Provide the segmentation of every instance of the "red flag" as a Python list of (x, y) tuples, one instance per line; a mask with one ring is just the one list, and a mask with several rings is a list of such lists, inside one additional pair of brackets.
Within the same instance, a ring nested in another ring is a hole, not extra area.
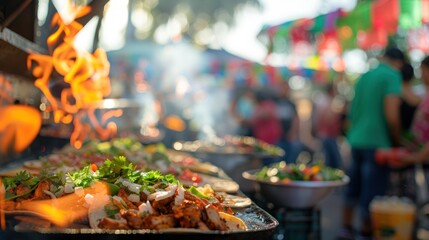
[(331, 32), (327, 32), (319, 34), (318, 39), (318, 50), (321, 55), (327, 54), (328, 55), (333, 55), (335, 56), (340, 54), (341, 52), (341, 47), (336, 31), (329, 31)]
[(397, 32), (399, 13), (399, 4), (398, 0), (379, 0), (373, 2), (371, 6), (371, 13), (372, 23), (373, 29), (378, 30), (383, 29), (385, 33), (390, 34), (394, 34)]
[(384, 29), (376, 30), (372, 29), (367, 32), (359, 31), (358, 34), (357, 42), (359, 47), (365, 50), (372, 49), (382, 49), (386, 47), (388, 42), (387, 35), (387, 34)]
[(298, 20), (291, 29), (289, 33), (290, 34), (290, 38), (293, 44), (295, 44), (301, 42), (310, 42), (310, 35), (308, 30), (310, 27), (312, 23), (312, 20), (310, 19), (301, 19), (303, 20)]
[(424, 23), (428, 23), (429, 21), (429, 0), (421, 0), (422, 8), (422, 22)]

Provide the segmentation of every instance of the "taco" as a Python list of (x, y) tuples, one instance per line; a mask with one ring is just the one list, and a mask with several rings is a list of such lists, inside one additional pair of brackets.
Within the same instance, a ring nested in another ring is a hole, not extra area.
[[(116, 157), (111, 160), (106, 160), (101, 166), (89, 165), (80, 170), (63, 174), (44, 172), (38, 176), (34, 176), (24, 171), (13, 177), (5, 178), (3, 182), (5, 189), (5, 205), (10, 206), (4, 210), (13, 211), (23, 210), (34, 211), (41, 214), (55, 212), (56, 218), (43, 217), (59, 226), (66, 226), (77, 221), (81, 221), (82, 216), (73, 209), (78, 209), (88, 221), (91, 228), (110, 229), (151, 229), (156, 230), (181, 228), (205, 230), (226, 231), (232, 231), (245, 229), (245, 224), (238, 218), (234, 217), (232, 209), (228, 206), (222, 204), (223, 198), (208, 187), (199, 189), (193, 186), (187, 187), (180, 182), (171, 174), (164, 175), (157, 171), (141, 171), (124, 157)], [(47, 205), (50, 211), (43, 211)], [(63, 212), (64, 216), (58, 217)]]
[(187, 228), (203, 230), (234, 231), (246, 229), (246, 224), (240, 219), (232, 215), (232, 210), (228, 207), (223, 206), (219, 200), (215, 198), (209, 198), (194, 188), (190, 189), (186, 189), (178, 184), (170, 184), (164, 188), (158, 188), (153, 193), (147, 194), (144, 191), (137, 195), (121, 188), (116, 196), (110, 196), (108, 201), (102, 206), (98, 205), (89, 207), (88, 216), (91, 228), (112, 229), (144, 229), (161, 230), (175, 228)]

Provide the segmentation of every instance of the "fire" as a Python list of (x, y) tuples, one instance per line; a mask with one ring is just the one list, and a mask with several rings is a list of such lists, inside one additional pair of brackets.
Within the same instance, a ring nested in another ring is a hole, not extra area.
[(98, 197), (96, 196), (107, 197), (108, 193), (108, 188), (106, 184), (98, 182), (91, 187), (84, 189), (84, 194), (78, 194), (74, 193), (60, 198), (47, 200), (33, 201), (24, 202), (22, 205), (22, 209), (34, 212), (58, 226), (65, 227), (77, 220), (87, 217), (89, 207), (94, 208), (102, 207), (103, 201), (90, 201), (86, 200), (86, 196)]
[(41, 116), (39, 112), (34, 108), (28, 106), (20, 105), (10, 105), (6, 106), (0, 107), (0, 152), (7, 153), (11, 151), (16, 153), (21, 152), (34, 140), (38, 133), (40, 129), (41, 125)]
[(165, 126), (167, 128), (174, 131), (181, 132), (185, 130), (186, 126), (185, 122), (178, 116), (176, 115), (169, 115), (171, 116), (167, 116), (163, 122), (163, 123)]
[(37, 135), (41, 126), (41, 115), (37, 110), (31, 107), (22, 105), (9, 105), (13, 103), (13, 99), (9, 94), (13, 89), (10, 81), (6, 80), (3, 75), (0, 75), (0, 153), (8, 154), (13, 152), (16, 153), (23, 151), (34, 139)]
[[(95, 115), (94, 105), (110, 94), (111, 90), (109, 74), (110, 66), (105, 50), (97, 49), (92, 53), (77, 49), (74, 45), (74, 40), (76, 36), (83, 27), (80, 23), (73, 21), (64, 22), (57, 12), (52, 20), (52, 25), (58, 27), (56, 31), (48, 37), (47, 43), (52, 52), (51, 56), (35, 54), (30, 54), (27, 60), (27, 66), (30, 70), (33, 66), (32, 74), (36, 77), (35, 86), (41, 90), (48, 100), (50, 104), (50, 109), (53, 113), (55, 123), (69, 124), (73, 123), (74, 129), (70, 139), (71, 144), (75, 147), (79, 149), (93, 127), (95, 129), (96, 137), (102, 140), (106, 140), (116, 135), (117, 127), (114, 122), (107, 122), (112, 117), (120, 117), (123, 113), (119, 110), (114, 110), (105, 112), (100, 122)], [(61, 91), (58, 98), (54, 95), (50, 88), (52, 74), (54, 70), (63, 77), (64, 82), (66, 86)], [(90, 12), (90, 6), (72, 8), (76, 11), (72, 15), (78, 18), (84, 16)], [(90, 123), (85, 123), (81, 121), (85, 115), (89, 116)]]

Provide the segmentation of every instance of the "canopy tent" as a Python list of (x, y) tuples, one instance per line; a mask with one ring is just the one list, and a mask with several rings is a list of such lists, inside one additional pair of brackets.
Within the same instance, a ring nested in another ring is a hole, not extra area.
[[(320, 61), (326, 62), (318, 65), (327, 65), (335, 68), (334, 63), (337, 63), (337, 69), (341, 69), (335, 56), (341, 56), (342, 51), (358, 48), (365, 50), (382, 49), (386, 47), (389, 43), (389, 37), (393, 36), (400, 31), (410, 33), (407, 37), (407, 45), (402, 48), (417, 49), (425, 53), (429, 53), (429, 42), (425, 40), (429, 35), (427, 31), (429, 20), (429, 0), (378, 0), (376, 1), (360, 1), (352, 11), (346, 12), (341, 9), (335, 9), (334, 11), (309, 19), (299, 19), (282, 23), (278, 25), (270, 26), (263, 26), (259, 34), (259, 38), (267, 46), (268, 54), (284, 51), (284, 41), (289, 48), (286, 52), (289, 54), (294, 52), (294, 48), (302, 46), (302, 42), (308, 42), (307, 46), (311, 46), (311, 53), (308, 57), (320, 56)], [(279, 50), (275, 43), (282, 42), (283, 40), (282, 49)]]
[[(335, 76), (335, 71), (329, 71), (329, 69), (319, 70), (315, 68), (302, 66), (303, 67), (291, 68), (285, 66), (279, 67), (275, 67), (249, 61), (222, 50), (207, 49), (205, 52), (206, 59), (205, 64), (206, 64), (201, 73), (212, 75), (232, 88), (243, 87), (274, 87), (283, 81), (287, 80), (291, 76), (296, 75), (311, 79), (316, 83), (322, 84), (327, 82)], [(219, 53), (219, 57), (215, 56)]]

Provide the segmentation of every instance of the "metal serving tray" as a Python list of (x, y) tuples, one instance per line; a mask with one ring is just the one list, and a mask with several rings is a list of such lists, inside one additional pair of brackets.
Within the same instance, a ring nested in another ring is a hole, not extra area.
[(237, 217), (241, 218), (246, 224), (249, 229), (240, 231), (204, 231), (196, 229), (182, 229), (184, 228), (161, 230), (105, 230), (91, 229), (86, 227), (74, 228), (63, 228), (49, 227), (47, 228), (35, 227), (28, 224), (20, 225), (13, 216), (9, 216), (7, 230), (3, 232), (0, 231), (0, 239), (8, 240), (17, 239), (41, 239), (45, 240), (56, 239), (66, 240), (71, 239), (77, 239), (81, 240), (88, 239), (94, 240), (103, 239), (133, 239), (137, 238), (148, 239), (184, 239), (188, 240), (195, 239), (238, 239), (242, 240), (249, 239), (267, 239), (273, 234), (279, 223), (276, 219), (255, 204), (253, 203), (249, 207), (238, 209), (234, 209)]

